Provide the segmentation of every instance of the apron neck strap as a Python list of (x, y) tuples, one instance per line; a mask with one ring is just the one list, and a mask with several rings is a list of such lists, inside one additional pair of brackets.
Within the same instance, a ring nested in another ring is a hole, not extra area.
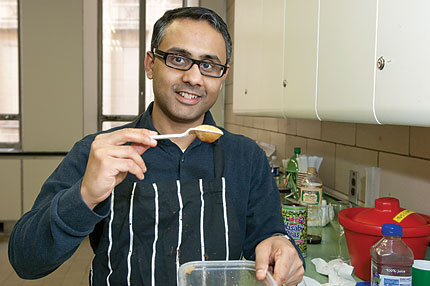
[(218, 139), (217, 141), (213, 143), (214, 149), (213, 153), (214, 155), (214, 166), (215, 178), (220, 178), (224, 176), (224, 164), (225, 162), (224, 151), (221, 141), (222, 143), (222, 141)]

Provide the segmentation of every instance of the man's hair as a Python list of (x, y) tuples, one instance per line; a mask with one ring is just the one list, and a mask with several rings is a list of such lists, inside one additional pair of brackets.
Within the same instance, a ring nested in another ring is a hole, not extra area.
[(166, 11), (162, 17), (154, 24), (153, 33), (151, 43), (151, 49), (152, 53), (155, 49), (157, 49), (162, 40), (164, 36), (166, 27), (175, 19), (191, 19), (199, 21), (205, 21), (208, 23), (219, 32), (221, 33), (224, 39), (226, 47), (226, 55), (227, 57), (226, 64), (228, 63), (231, 57), (232, 49), (232, 44), (230, 36), (226, 24), (220, 16), (213, 11), (209, 9), (201, 7), (184, 7)]

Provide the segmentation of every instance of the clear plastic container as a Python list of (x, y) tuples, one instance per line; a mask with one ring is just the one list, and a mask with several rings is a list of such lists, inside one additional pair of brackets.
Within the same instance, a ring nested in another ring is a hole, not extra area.
[(382, 229), (383, 238), (376, 243), (371, 248), (371, 286), (384, 285), (389, 285), (412, 286), (412, 266), (414, 262), (414, 255), (410, 248), (402, 241), (403, 229), (401, 225), (393, 224), (383, 224)]
[(196, 261), (185, 263), (180, 266), (178, 274), (179, 276), (179, 286), (201, 286), (199, 285), (212, 286), (226, 285), (233, 286), (276, 286), (276, 283), (270, 273), (267, 272), (265, 280), (260, 281), (256, 279), (255, 262), (253, 261), (239, 260), (234, 260), (230, 261)]

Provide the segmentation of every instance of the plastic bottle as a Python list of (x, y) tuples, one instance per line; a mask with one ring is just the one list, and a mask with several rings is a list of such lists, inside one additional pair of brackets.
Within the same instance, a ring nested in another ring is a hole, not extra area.
[(318, 176), (315, 167), (309, 167), (307, 171), (307, 175), (306, 176), (301, 183), (300, 192), (299, 203), (307, 205), (320, 205), (322, 201), (322, 182)]
[(297, 159), (301, 152), (301, 150), (299, 147), (295, 147), (294, 150), (294, 155), (289, 159), (285, 170), (286, 179), (286, 186), (289, 191), (293, 194), (293, 199), (298, 199), (298, 176), (299, 170), (298, 161)]
[(321, 208), (321, 226), (326, 226), (329, 222), (328, 207), (327, 202), (324, 198), (322, 201)]
[(384, 224), (382, 227), (382, 232), (383, 238), (376, 243), (371, 248), (371, 286), (384, 285), (389, 285), (412, 286), (412, 266), (414, 262), (414, 258), (413, 253), (409, 247), (402, 241), (403, 230), (401, 225), (393, 224)]
[(279, 185), (279, 165), (277, 160), (277, 156), (273, 155), (271, 158), (270, 162), (269, 162), (271, 169), (272, 174), (277, 185)]

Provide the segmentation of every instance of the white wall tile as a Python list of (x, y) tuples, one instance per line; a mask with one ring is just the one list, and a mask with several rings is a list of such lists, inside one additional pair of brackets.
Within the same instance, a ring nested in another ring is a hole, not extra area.
[(360, 147), (364, 147), (372, 149), (385, 151), (402, 154), (409, 155), (409, 127), (407, 126), (383, 125), (357, 124), (357, 134), (356, 145)]
[(308, 155), (324, 157), (319, 171), (319, 176), (325, 185), (331, 188), (335, 188), (335, 150), (336, 148), (334, 143), (331, 143), (317, 140), (307, 139), (307, 150), (306, 154)]
[(401, 207), (413, 210), (414, 211), (430, 215), (430, 161), (428, 160), (413, 158), (394, 154), (390, 154), (381, 152), (380, 154), (379, 165), (381, 169), (381, 179), (380, 192), (381, 196), (390, 196), (398, 198), (400, 201)]
[(415, 156), (423, 158), (430, 159), (430, 128), (428, 127), (411, 127), (410, 150), (410, 155)]
[(336, 147), (335, 185), (335, 189), (345, 194), (349, 194), (349, 182), (350, 170), (356, 171), (360, 173), (360, 177), (361, 191), (359, 196), (359, 200), (364, 201), (365, 199), (365, 168), (374, 166), (377, 167), (378, 159), (378, 152), (355, 147), (348, 146), (337, 144)]

